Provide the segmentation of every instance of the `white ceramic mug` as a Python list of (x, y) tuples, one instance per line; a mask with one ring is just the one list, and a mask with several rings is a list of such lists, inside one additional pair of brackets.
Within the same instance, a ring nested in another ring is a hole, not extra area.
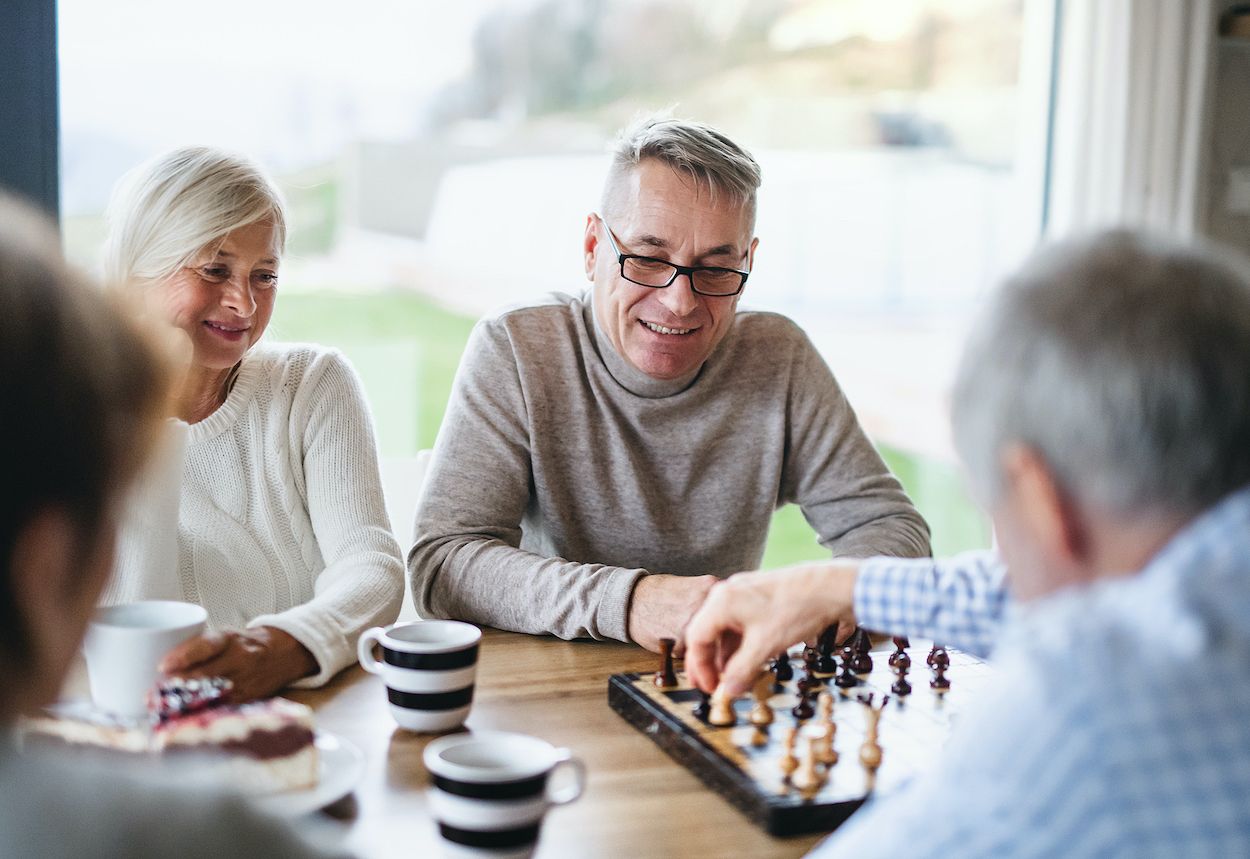
[(207, 614), (203, 607), (190, 603), (171, 601), (147, 601), (115, 605), (98, 609), (88, 629), (83, 646), (92, 698), (98, 708), (123, 717), (136, 718), (147, 714), (147, 694), (155, 685), (159, 675), (158, 666), (161, 659), (177, 645), (204, 632)]
[[(531, 855), (538, 841), (543, 818), (549, 807), (571, 803), (583, 794), (586, 782), (585, 764), (567, 749), (557, 748), (541, 739), (521, 734), (496, 731), (453, 735), (433, 741), (424, 749), (424, 761), (433, 781), (428, 793), (432, 814), (439, 826), (445, 854), (454, 857), (491, 857), (495, 859), (522, 859)], [(562, 767), (572, 770), (572, 781), (553, 791), (549, 777)]]
[[(390, 710), (397, 724), (408, 730), (419, 732), (441, 732), (460, 727), (468, 716), (472, 702), (481, 630), (469, 623), (444, 620), (425, 620), (369, 629), (358, 640), (358, 657), (363, 669), (381, 677), (386, 685)], [(382, 660), (374, 656), (374, 644), (381, 645)]]

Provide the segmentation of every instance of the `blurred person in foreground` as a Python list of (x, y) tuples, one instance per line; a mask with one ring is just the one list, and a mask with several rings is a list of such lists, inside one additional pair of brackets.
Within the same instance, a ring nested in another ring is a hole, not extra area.
[(599, 212), (587, 215), (581, 249), (590, 290), (577, 295), (554, 294), (483, 319), (475, 328), (459, 369), (417, 514), (417, 538), (408, 558), (415, 607), (425, 616), (460, 618), (520, 632), (631, 641), (656, 651), (662, 638), (680, 639), (682, 628), (719, 575), (759, 565), (774, 512), (782, 505), (796, 503), (831, 556), (895, 555), (913, 558), (929, 554), (928, 527), (868, 439), (828, 366), (798, 325), (780, 314), (737, 309), (756, 256), (755, 217), (760, 168), (751, 155), (721, 132), (701, 123), (651, 115), (623, 130), (614, 147)]
[(403, 596), (403, 565), (385, 508), (372, 423), (360, 383), (343, 355), (314, 345), (281, 345), (261, 342), (274, 310), (287, 228), (285, 206), (273, 182), (247, 159), (209, 148), (191, 146), (159, 156), (124, 177), (109, 207), (105, 276), (145, 325), (168, 326), (189, 342), (189, 359), (181, 371), (158, 460), (130, 505), (122, 532), (115, 578), (106, 591), (107, 602), (162, 598), (191, 601), (207, 608), (210, 632), (175, 648), (161, 664), (167, 674), (228, 677), (237, 701), (270, 695), (288, 685), (319, 686), (355, 659), (355, 640), (364, 629), (395, 620)]
[(0, 436), (6, 454), (0, 467), (0, 677), (0, 857), (114, 857), (219, 856), (294, 857), (313, 855), (283, 825), (252, 813), (240, 798), (153, 785), (88, 764), (80, 756), (16, 752), (13, 727), (19, 715), (33, 713), (55, 699), (111, 568), (122, 496), (153, 445), (166, 392), (165, 368), (149, 344), (111, 302), (63, 265), (52, 231), (25, 209), (0, 195)]
[(816, 853), (859, 857), (1176, 856), (1250, 856), (1250, 460), (1250, 285), (1244, 263), (1153, 237), (1115, 232), (1045, 250), (1000, 290), (966, 348), (954, 391), (952, 420), (956, 446), (995, 524), (1001, 555), (971, 554), (940, 562), (885, 559), (803, 566), (733, 577), (713, 589), (688, 628), (688, 672), (700, 688), (740, 694), (770, 654), (835, 622), (937, 641), (981, 654), (994, 650), (996, 684), (975, 711), (965, 712), (936, 767), (894, 795), (870, 802)]

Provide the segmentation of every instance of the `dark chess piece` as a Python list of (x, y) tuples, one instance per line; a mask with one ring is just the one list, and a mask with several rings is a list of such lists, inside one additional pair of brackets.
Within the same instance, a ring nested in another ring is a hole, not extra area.
[(703, 692), (699, 692), (699, 702), (692, 711), (692, 715), (701, 721), (707, 723), (710, 711), (710, 694)]
[(777, 657), (774, 663), (774, 673), (776, 682), (780, 684), (788, 682), (792, 680), (794, 675), (793, 669), (791, 665), (788, 652), (783, 650)]
[(837, 625), (835, 624), (823, 630), (818, 640), (818, 648), (819, 656), (816, 666), (818, 674), (824, 677), (831, 677), (837, 672), (837, 663), (835, 658)]
[(892, 640), (895, 647), (895, 652), (891, 654), (888, 660), (889, 667), (894, 668), (900, 656), (907, 655), (905, 651), (910, 645), (907, 637), (899, 637), (895, 636)]
[(661, 638), (659, 642), (661, 655), (661, 669), (656, 672), (653, 683), (661, 689), (672, 689), (678, 685), (674, 667), (673, 652), (676, 642), (674, 638)]
[(927, 667), (932, 668), (934, 667), (934, 659), (939, 650), (944, 650), (940, 645), (934, 643), (929, 653), (926, 658), (926, 663)]
[(815, 711), (810, 692), (807, 692), (800, 695), (799, 700), (791, 712), (795, 719), (801, 721), (810, 719), (814, 716)]
[(808, 683), (808, 689), (816, 689), (824, 686), (824, 681), (818, 672), (818, 668), (819, 654), (817, 650), (809, 647), (805, 648), (804, 655), (805, 679)]
[(909, 671), (911, 662), (908, 654), (900, 651), (896, 656), (900, 657), (893, 660), (893, 667), (897, 677), (896, 681), (891, 687), (891, 691), (900, 698), (908, 695), (913, 690), (906, 678)]
[(841, 657), (842, 661), (841, 670), (834, 681), (837, 686), (844, 689), (853, 687), (859, 684), (859, 680), (852, 668), (853, 654), (849, 645), (842, 647)]
[(873, 662), (870, 655), (871, 641), (869, 635), (865, 630), (857, 628), (851, 639), (853, 659), (851, 668), (855, 673), (863, 675), (871, 673), (873, 669)]
[(946, 670), (950, 667), (950, 658), (945, 648), (936, 644), (930, 655), (930, 665), (934, 672), (934, 676), (930, 683), (931, 687), (938, 691), (947, 691), (951, 686), (950, 681), (945, 675)]

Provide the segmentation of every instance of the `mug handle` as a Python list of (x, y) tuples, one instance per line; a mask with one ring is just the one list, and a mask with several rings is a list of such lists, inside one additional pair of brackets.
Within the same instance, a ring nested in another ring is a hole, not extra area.
[(567, 749), (558, 749), (556, 762), (551, 771), (552, 775), (562, 766), (566, 765), (572, 768), (575, 774), (573, 783), (558, 792), (552, 793), (549, 788), (546, 798), (549, 805), (555, 806), (568, 804), (579, 798), (584, 791), (587, 779), (587, 771), (584, 763), (579, 757), (575, 756)]
[(375, 657), (373, 651), (374, 644), (379, 642), (385, 631), (382, 627), (375, 627), (363, 632), (358, 640), (357, 651), (358, 660), (363, 669), (372, 674), (378, 674), (380, 670), (380, 663)]

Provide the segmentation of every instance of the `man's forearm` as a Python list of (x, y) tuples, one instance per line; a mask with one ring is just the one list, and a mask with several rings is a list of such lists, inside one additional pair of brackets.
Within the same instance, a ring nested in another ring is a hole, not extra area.
[(456, 618), (512, 631), (534, 634), (552, 634), (565, 639), (584, 638), (627, 640), (627, 613), (630, 595), (643, 570), (573, 562), (558, 558), (545, 558), (494, 539), (468, 536), (420, 539), (409, 555), (408, 566), (416, 608), (423, 616)]
[(967, 553), (945, 560), (874, 558), (862, 562), (855, 587), (854, 608), (857, 621), (864, 627), (892, 634), (926, 638), (981, 656), (987, 654), (996, 641), (1008, 600), (1005, 569), (996, 553), (985, 551)]

